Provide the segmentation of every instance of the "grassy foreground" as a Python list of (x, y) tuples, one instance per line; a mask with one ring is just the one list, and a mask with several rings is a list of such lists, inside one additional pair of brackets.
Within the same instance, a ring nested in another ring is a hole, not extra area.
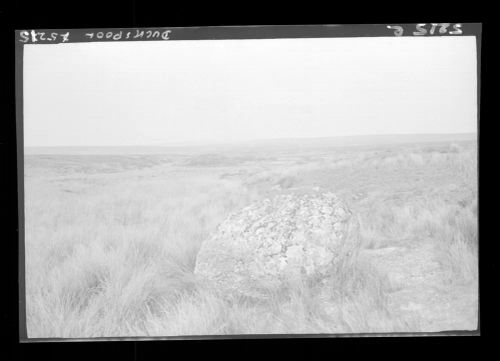
[[(304, 149), (255, 153), (242, 152), (106, 156), (33, 155), (25, 157), (26, 284), (27, 329), (29, 337), (76, 337), (291, 333), (408, 332), (429, 331), (428, 325), (453, 329), (463, 324), (460, 300), (449, 295), (477, 292), (478, 231), (476, 142), (442, 143), (387, 146)], [(333, 275), (325, 284), (294, 284), (264, 301), (244, 299), (228, 302), (193, 274), (197, 253), (201, 244), (230, 213), (256, 200), (279, 193), (307, 191), (318, 187), (339, 194), (361, 218), (363, 246), (356, 264)], [(423, 286), (403, 277), (397, 282), (412, 254), (416, 265), (436, 264), (433, 281), (436, 297), (451, 300), (447, 323), (439, 323), (439, 316), (427, 306), (407, 311), (409, 301)], [(408, 255), (392, 261), (401, 267), (390, 272), (379, 266), (385, 264), (386, 250), (403, 250)], [(424, 244), (433, 257), (416, 258)]]

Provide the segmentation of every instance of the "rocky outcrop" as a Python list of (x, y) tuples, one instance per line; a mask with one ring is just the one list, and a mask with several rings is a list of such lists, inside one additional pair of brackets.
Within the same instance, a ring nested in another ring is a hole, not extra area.
[(282, 195), (253, 204), (233, 214), (220, 225), (214, 235), (203, 243), (196, 260), (195, 273), (214, 283), (220, 291), (226, 294), (239, 294), (256, 297), (263, 297), (267, 290), (278, 288), (287, 281), (302, 278), (322, 278), (351, 261), (356, 257), (360, 244), (358, 220), (341, 200), (332, 193), (299, 195)]

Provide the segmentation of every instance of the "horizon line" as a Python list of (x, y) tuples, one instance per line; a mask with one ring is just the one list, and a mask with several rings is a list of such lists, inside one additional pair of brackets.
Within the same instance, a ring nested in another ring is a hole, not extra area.
[(321, 140), (340, 138), (360, 138), (364, 137), (411, 136), (443, 136), (478, 135), (477, 131), (473, 132), (438, 133), (395, 133), (373, 134), (338, 135), (334, 136), (301, 137), (264, 138), (229, 140), (193, 140), (170, 142), (166, 142), (158, 144), (132, 144), (106, 145), (107, 144), (96, 145), (24, 145), (24, 148), (73, 148), (114, 147), (167, 147), (178, 146), (201, 145), (217, 145), (241, 143), (246, 143), (268, 141), (301, 140), (306, 140), (323, 139)]

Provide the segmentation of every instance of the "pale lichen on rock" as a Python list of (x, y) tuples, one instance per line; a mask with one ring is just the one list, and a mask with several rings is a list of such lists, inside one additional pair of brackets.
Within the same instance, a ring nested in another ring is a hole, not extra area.
[(213, 283), (223, 292), (229, 294), (239, 294), (258, 297), (262, 295), (263, 290), (278, 288), (287, 281), (297, 279), (320, 279), (353, 261), (360, 246), (359, 223), (356, 217), (334, 193), (316, 193), (299, 195), (281, 195), (252, 204), (233, 214), (220, 224), (215, 234), (204, 242), (197, 257), (195, 273)]

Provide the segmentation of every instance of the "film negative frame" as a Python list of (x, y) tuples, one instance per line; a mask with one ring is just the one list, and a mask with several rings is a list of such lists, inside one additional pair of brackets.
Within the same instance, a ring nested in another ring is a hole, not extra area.
[(23, 61), (24, 45), (40, 45), (78, 43), (108, 42), (212, 40), (277, 39), (310, 38), (398, 37), (429, 37), (474, 36), (476, 40), (477, 72), (477, 108), (478, 154), (479, 158), (481, 71), (481, 39), (482, 25), (478, 23), (393, 24), (333, 25), (224, 26), (192, 27), (113, 28), (89, 29), (23, 29), (15, 32), (16, 123), (18, 180), (19, 262), (19, 338), (21, 342), (120, 341), (169, 340), (192, 340), (229, 339), (242, 338), (246, 339), (259, 338), (323, 338), (327, 337), (430, 336), (449, 336), (480, 335), (480, 311), (478, 317), (478, 329), (474, 331), (454, 331), (432, 332), (340, 334), (276, 334), (234, 335), (199, 335), (148, 337), (109, 337), (87, 338), (28, 338), (26, 326), (25, 253), (24, 198), (23, 80)]

